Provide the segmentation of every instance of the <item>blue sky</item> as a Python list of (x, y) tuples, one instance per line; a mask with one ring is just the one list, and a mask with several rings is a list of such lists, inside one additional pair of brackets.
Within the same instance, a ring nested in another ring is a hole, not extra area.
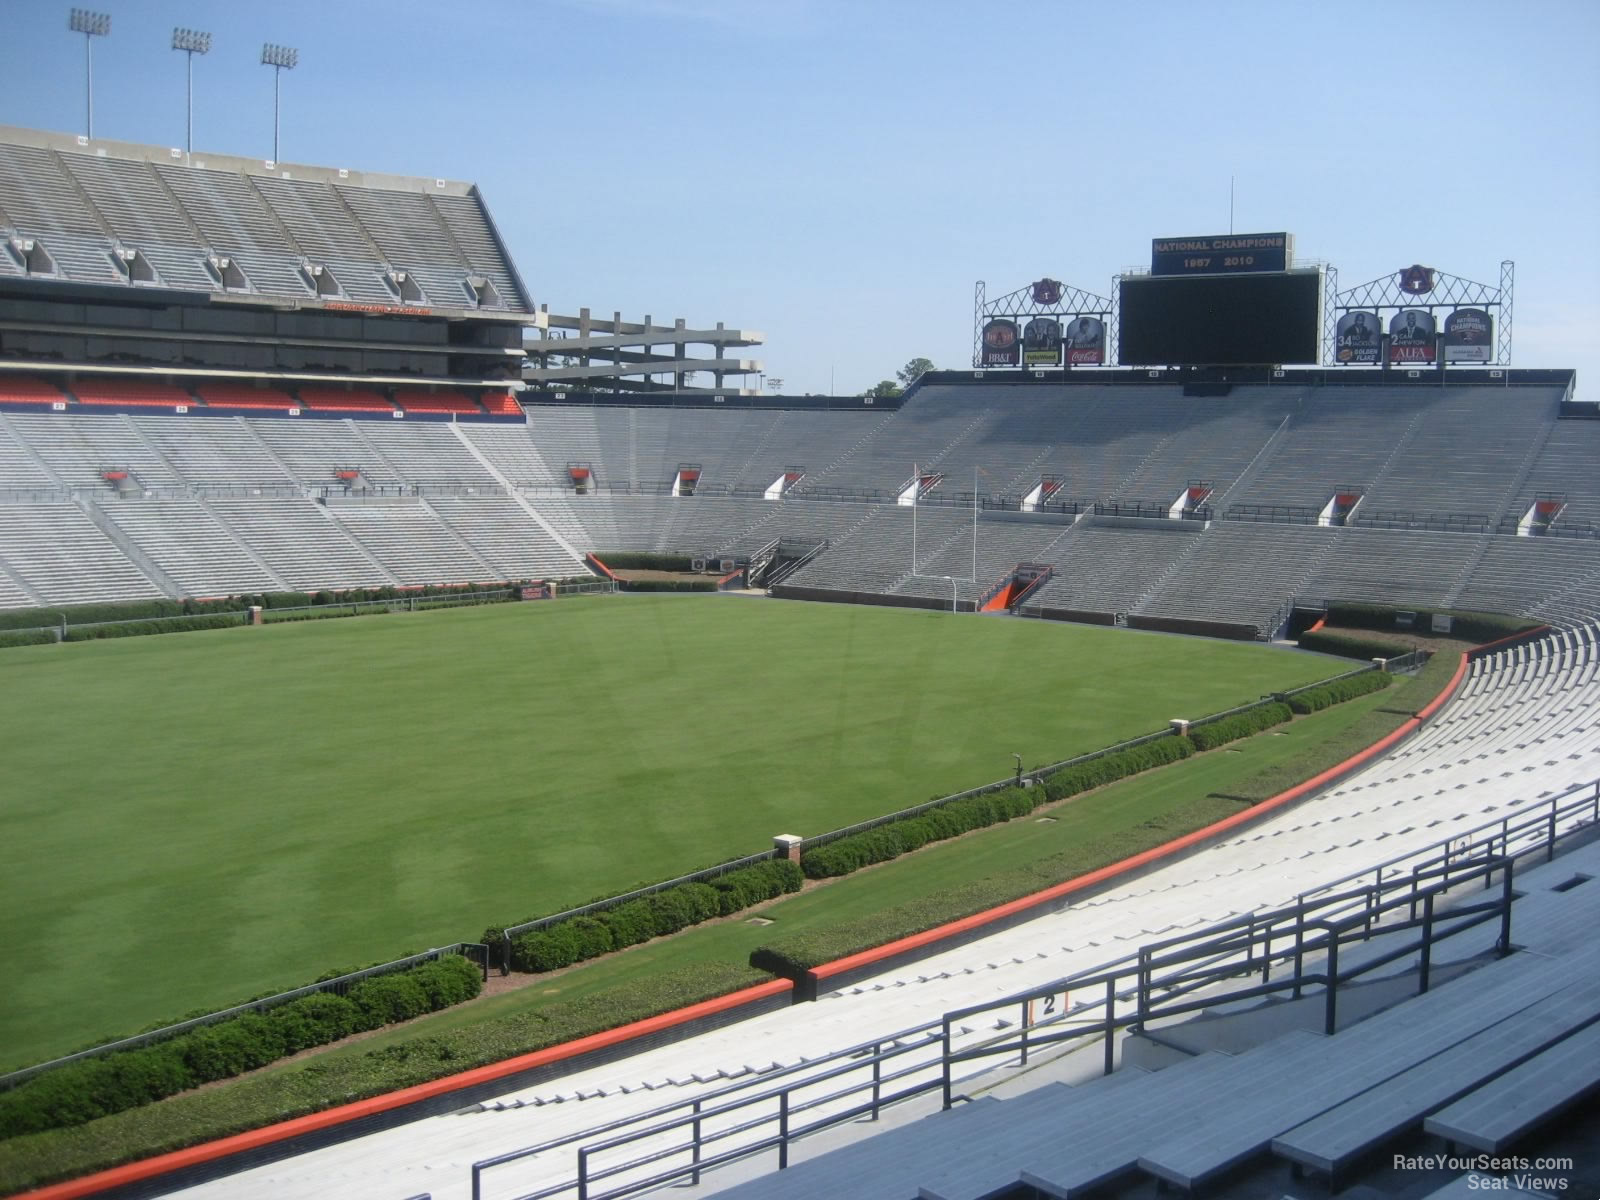
[[(1600, 377), (1600, 5), (1589, 0), (1368, 4), (891, 0), (276, 0), (102, 0), (113, 34), (95, 45), (96, 135), (178, 147), (184, 139), (184, 56), (167, 48), (176, 24), (214, 32), (214, 51), (195, 62), (196, 150), (271, 156), (273, 72), (257, 63), (263, 40), (299, 47), (301, 65), (284, 76), (284, 160), (479, 182), (534, 298), (564, 312), (580, 307), (764, 330), (769, 343), (756, 353), (788, 391), (860, 391), (920, 354), (945, 367), (970, 364), (973, 282), (984, 279), (992, 297), (1045, 275), (1107, 294), (1119, 269), (1147, 262), (1151, 237), (1227, 231), (1230, 175), (1236, 180), (1235, 229), (1295, 233), (1298, 257), (1336, 264), (1344, 288), (1417, 262), (1493, 284), (1503, 258), (1517, 262), (1514, 366), (1578, 366), (1581, 386)], [(8, 44), (0, 85), (0, 123), (81, 133), (84, 119), (83, 39), (66, 31), (68, 3), (0, 0)]]

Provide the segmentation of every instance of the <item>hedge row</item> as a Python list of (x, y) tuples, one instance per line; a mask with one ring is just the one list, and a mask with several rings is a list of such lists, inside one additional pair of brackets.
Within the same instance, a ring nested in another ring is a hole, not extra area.
[(64, 616), (68, 626), (150, 620), (157, 618), (239, 612), (256, 605), (265, 609), (307, 607), (316, 605), (456, 595), (476, 591), (502, 590), (516, 586), (505, 582), (429, 586), (404, 589), (392, 586), (301, 592), (246, 593), (219, 599), (158, 599), (11, 610), (0, 613), (0, 630), (60, 627)]
[(679, 553), (628, 551), (596, 551), (593, 555), (611, 569), (651, 569), (671, 571), (688, 571), (692, 569), (693, 556)]
[(1411, 647), (1404, 644), (1328, 630), (1302, 633), (1297, 644), (1304, 649), (1346, 657), (1362, 659), (1399, 657), (1411, 651)]
[(1333, 681), (1322, 686), (1299, 692), (1288, 699), (1289, 706), (1295, 713), (1306, 714), (1389, 687), (1394, 678), (1385, 672), (1373, 670), (1361, 674)]
[(0, 1142), (0, 1195), (35, 1187), (396, 1090), (574, 1040), (767, 981), (771, 977), (742, 964), (710, 961), (637, 978), (572, 999), (561, 999), (394, 1044), (324, 1056), (262, 1072), (220, 1088), (200, 1090), (87, 1124)]
[(92, 641), (135, 636), (143, 636), (241, 626), (245, 619), (238, 611), (200, 615), (177, 616), (158, 620), (127, 621), (107, 624), (69, 626), (64, 640), (70, 642)]
[[(1437, 614), (1450, 616), (1452, 620), (1451, 636), (1482, 643), (1498, 640), (1536, 627), (1539, 622), (1517, 617), (1491, 613), (1465, 612), (1449, 609), (1420, 609), (1403, 609), (1415, 614), (1414, 632), (1426, 634), (1431, 630), (1431, 617)], [(1397, 629), (1396, 612), (1402, 610), (1392, 606), (1364, 603), (1337, 603), (1328, 605), (1327, 615), (1330, 623), (1346, 627), (1388, 631)]]
[[(576, 916), (513, 938), (508, 966), (517, 971), (532, 973), (550, 971), (666, 935), (719, 916), (730, 915), (759, 902), (799, 890), (803, 881), (800, 868), (788, 859), (775, 859), (729, 872), (707, 881), (681, 884), (658, 893), (588, 915)], [(486, 941), (503, 939), (501, 931), (493, 928), (484, 934)]]
[(1078, 794), (1142, 771), (1189, 757), (1195, 750), (1194, 744), (1186, 737), (1172, 736), (1160, 738), (1128, 749), (1106, 753), (1092, 759), (1067, 766), (1042, 779), (1047, 799), (1053, 801)]
[(361, 981), (345, 995), (315, 993), (259, 1013), (245, 1013), (145, 1047), (75, 1062), (43, 1074), (0, 1095), (0, 1139), (84, 1123), (269, 1064), (287, 1055), (475, 998), (481, 987), (480, 968), (453, 954), (411, 969)]
[(10, 632), (0, 632), (0, 648), (40, 644), (52, 644), (56, 639), (55, 635), (47, 630), (25, 630)]
[(1259, 705), (1243, 713), (1198, 726), (1191, 726), (1188, 735), (1196, 750), (1205, 751), (1245, 737), (1290, 720), (1294, 714), (1289, 703), (1273, 702)]
[(864, 866), (890, 860), (928, 844), (1029, 814), (1046, 799), (1041, 789), (1010, 788), (952, 801), (933, 809), (830, 842), (804, 854), (800, 865), (807, 878), (820, 879), (848, 874)]
[(1169, 799), (1160, 811), (1141, 810), (1136, 818), (1126, 814), (1064, 813), (1061, 820), (1075, 823), (1081, 834), (1072, 838), (1070, 848), (1057, 854), (999, 869), (994, 875), (962, 882), (858, 918), (800, 932), (778, 934), (781, 924), (766, 931), (775, 936), (749, 956), (751, 966), (797, 980), (808, 970), (1003, 904), (1155, 847), (1239, 811), (1236, 802), (1206, 795)]
[(689, 580), (625, 580), (619, 581), (623, 590), (631, 592), (711, 592), (716, 590), (716, 581), (711, 579), (691, 579)]

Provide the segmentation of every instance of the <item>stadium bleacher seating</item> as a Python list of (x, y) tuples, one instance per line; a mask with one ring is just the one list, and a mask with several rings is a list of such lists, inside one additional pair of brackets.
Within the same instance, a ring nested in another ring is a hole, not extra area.
[(522, 415), (522, 410), (515, 398), (510, 392), (503, 393), (486, 393), (481, 396), (481, 401), (486, 411), (493, 415), (504, 416), (518, 416)]
[[(460, 184), (358, 185), (327, 170), (248, 170), (236, 160), (171, 163), (151, 149), (94, 153), (50, 144), (0, 143), (0, 209), (16, 233), (41, 239), (60, 278), (89, 283), (146, 283), (196, 292), (240, 291), (300, 299), (321, 294), (358, 302), (390, 304), (416, 301), (437, 307), (528, 311), (527, 301), (475, 187)], [(329, 272), (338, 285), (327, 294), (308, 272), (311, 265)], [(123, 268), (122, 252), (138, 256), (138, 273)], [(398, 284), (396, 272), (404, 272), (414, 295)], [(473, 278), (490, 281), (485, 289), (469, 285)]]
[(0, 403), (51, 405), (55, 403), (63, 403), (68, 399), (58, 388), (44, 381), (25, 376), (0, 375)]
[(279, 410), (285, 411), (296, 406), (296, 401), (286, 393), (273, 388), (221, 383), (205, 383), (197, 386), (196, 393), (209, 407)]
[(431, 413), (459, 413), (476, 414), (481, 413), (485, 410), (471, 397), (459, 393), (445, 392), (398, 391), (395, 396), (396, 403), (406, 412)]
[[(974, 601), (1022, 560), (1058, 568), (1026, 607), (1251, 624), (1265, 637), (1295, 597), (1489, 609), (1581, 624), (1600, 606), (1600, 540), (1587, 536), (1517, 536), (1514, 528), (1536, 496), (1557, 488), (1572, 498), (1555, 525), (1579, 532), (1591, 491), (1582, 466), (1600, 423), (1556, 420), (1550, 388), (1243, 388), (1201, 401), (1156, 383), (1133, 404), (1121, 389), (929, 385), (897, 412), (736, 410), (534, 403), (520, 424), (384, 421), (400, 410), (376, 391), (305, 387), (299, 401), (276, 388), (199, 381), (196, 406), (238, 413), (224, 420), (158, 413), (188, 392), (96, 380), (77, 386), (108, 404), (148, 396), (149, 416), (29, 413), (20, 403), (0, 417), (14, 467), (0, 490), (54, 488), (111, 498), (106, 471), (127, 473), (116, 492), (217, 498), (224, 488), (420, 492), (434, 498), (517, 500), (495, 511), (524, 527), (506, 536), (541, 544), (553, 533), (575, 550), (645, 550), (739, 556), (777, 538), (829, 546), (785, 583), (820, 593), (883, 592), (920, 600)], [(1032, 515), (986, 508), (979, 513), (977, 581), (973, 580), (971, 485), (1014, 506), (1046, 474), (1058, 481), (1057, 496), (1137, 519), (1074, 511)], [(909, 511), (890, 503), (915, 463), (943, 480), (917, 505), (917, 565), (912, 569)], [(402, 392), (399, 407), (466, 418), (477, 401), (464, 391)], [(1304, 522), (1344, 487), (1363, 494), (1350, 524), (1326, 529)], [(1166, 520), (1167, 510), (1196, 478), (1208, 483), (1211, 520)], [(251, 420), (251, 411), (300, 405), (346, 418)], [(699, 463), (700, 485), (692, 498), (667, 494), (682, 463)], [(48, 382), (12, 380), (34, 410), (59, 393)], [(782, 500), (761, 497), (791, 467), (805, 473)], [(592, 487), (575, 495), (568, 466), (587, 463)], [(1430, 463), (1460, 460), (1463, 469), (1438, 486)], [(1476, 427), (1493, 430), (1497, 449), (1471, 440)], [(1470, 531), (1448, 521), (1472, 510), (1481, 515)]]
[(160, 383), (89, 377), (77, 380), (72, 386), (72, 391), (79, 403), (88, 406), (122, 406), (172, 408), (194, 404), (194, 398), (185, 390)]
[(396, 407), (375, 391), (363, 389), (341, 390), (303, 387), (297, 390), (302, 406), (311, 409), (393, 414)]

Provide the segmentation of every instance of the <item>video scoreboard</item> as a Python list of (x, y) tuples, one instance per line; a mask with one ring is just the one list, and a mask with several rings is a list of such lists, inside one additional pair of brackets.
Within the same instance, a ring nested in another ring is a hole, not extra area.
[(1287, 232), (1162, 238), (1152, 240), (1151, 274), (1123, 276), (1119, 283), (1120, 329), (1119, 362), (1125, 365), (1176, 366), (1248, 366), (1316, 363), (1319, 357), (1322, 303), (1320, 270), (1292, 270), (1292, 238)]
[(1318, 362), (1322, 304), (1320, 271), (1313, 269), (1260, 274), (1165, 276), (1124, 276), (1120, 282), (1120, 362), (1125, 365), (1220, 366), (1311, 364)]

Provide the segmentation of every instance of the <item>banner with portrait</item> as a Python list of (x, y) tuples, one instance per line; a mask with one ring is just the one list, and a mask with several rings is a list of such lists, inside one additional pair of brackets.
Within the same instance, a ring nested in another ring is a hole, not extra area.
[(1399, 364), (1430, 364), (1436, 361), (1436, 325), (1432, 313), (1426, 309), (1405, 308), (1396, 312), (1389, 322), (1390, 347), (1389, 362)]
[(1031, 367), (1059, 367), (1062, 360), (1063, 336), (1060, 321), (1048, 316), (1036, 316), (1028, 321), (1023, 330), (1022, 344), (1024, 365)]
[(1104, 322), (1096, 316), (1081, 315), (1069, 321), (1064, 336), (1068, 365), (1100, 365), (1106, 362), (1106, 334)]
[(1337, 321), (1335, 342), (1337, 362), (1341, 364), (1377, 364), (1380, 360), (1380, 345), (1381, 321), (1377, 313), (1369, 311), (1351, 311), (1341, 315)]

